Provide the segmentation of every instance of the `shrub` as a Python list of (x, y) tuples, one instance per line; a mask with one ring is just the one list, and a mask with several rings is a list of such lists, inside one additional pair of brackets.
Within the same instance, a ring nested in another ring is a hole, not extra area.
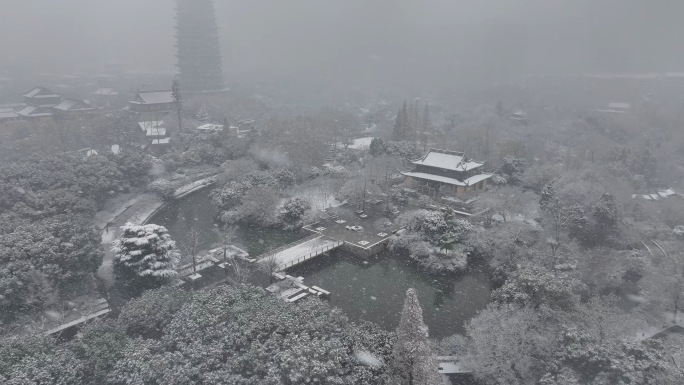
[(147, 188), (148, 191), (157, 194), (167, 201), (173, 198), (176, 189), (170, 181), (166, 179), (157, 179), (149, 184)]

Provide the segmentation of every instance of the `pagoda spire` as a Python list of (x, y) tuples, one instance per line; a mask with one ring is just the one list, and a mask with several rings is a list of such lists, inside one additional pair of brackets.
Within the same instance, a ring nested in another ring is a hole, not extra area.
[(176, 28), (177, 48), (177, 54), (180, 84), (183, 89), (189, 91), (201, 91), (220, 90), (224, 89), (223, 71), (218, 32), (212, 0), (177, 0), (177, 24)]

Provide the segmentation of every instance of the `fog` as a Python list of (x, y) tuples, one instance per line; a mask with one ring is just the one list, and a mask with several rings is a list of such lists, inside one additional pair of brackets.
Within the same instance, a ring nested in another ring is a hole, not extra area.
[[(427, 0), (325, 1), (303, 0), (225, 0), (215, 2), (225, 69), (230, 83), (240, 77), (275, 78), (302, 75), (381, 81), (427, 81), (442, 77), (498, 80), (509, 80), (521, 75), (539, 73), (633, 72), (678, 71), (684, 67), (684, 55), (679, 46), (683, 28), (678, 17), (684, 12), (684, 3), (667, 1), (647, 2), (635, 0), (580, 1), (538, 0), (506, 1)], [(137, 72), (175, 72), (174, 19), (174, 0), (2, 0), (0, 16), (0, 69), (7, 74), (26, 71), (57, 74), (102, 73), (113, 69)]]

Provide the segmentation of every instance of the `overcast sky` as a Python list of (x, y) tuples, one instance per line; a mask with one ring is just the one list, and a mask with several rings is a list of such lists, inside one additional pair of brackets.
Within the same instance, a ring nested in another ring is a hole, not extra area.
[[(225, 66), (234, 71), (262, 72), (266, 74), (297, 72), (335, 73), (341, 71), (361, 71), (370, 67), (393, 67), (416, 71), (468, 71), (476, 68), (497, 73), (663, 71), (684, 71), (684, 52), (681, 41), (683, 29), (684, 1), (642, 0), (215, 0)], [(48, 72), (97, 71), (103, 63), (127, 63), (130, 68), (142, 71), (175, 71), (174, 24), (174, 0), (0, 0), (0, 70), (20, 68)]]

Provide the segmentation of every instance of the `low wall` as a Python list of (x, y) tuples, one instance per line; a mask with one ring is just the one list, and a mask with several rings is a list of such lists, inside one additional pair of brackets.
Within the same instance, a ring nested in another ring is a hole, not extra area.
[(348, 242), (344, 242), (339, 248), (343, 250), (364, 258), (367, 258), (377, 254), (386, 249), (389, 241), (389, 238), (388, 238), (366, 248), (355, 245)]
[[(194, 182), (179, 188), (174, 196), (174, 201), (179, 200), (191, 194), (204, 189), (204, 188), (209, 187), (216, 183), (212, 176), (210, 179), (212, 180), (202, 180)], [(144, 214), (142, 219), (140, 219), (140, 224), (145, 224), (156, 214), (168, 204), (168, 202), (165, 202), (155, 207), (149, 212)], [(199, 182), (205, 182), (203, 183), (197, 183)], [(189, 186), (193, 186), (190, 189)]]

